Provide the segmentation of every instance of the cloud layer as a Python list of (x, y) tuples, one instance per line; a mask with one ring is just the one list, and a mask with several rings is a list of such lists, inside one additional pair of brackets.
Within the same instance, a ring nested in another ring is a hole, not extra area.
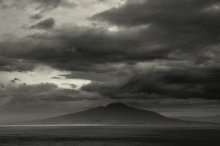
[[(33, 65), (40, 64), (51, 66), (59, 70), (65, 70), (72, 73), (64, 76), (68, 78), (77, 78), (91, 80), (91, 84), (84, 86), (79, 92), (87, 92), (88, 94), (95, 95), (104, 99), (139, 101), (149, 102), (153, 100), (158, 101), (172, 99), (172, 101), (181, 100), (206, 101), (219, 100), (220, 90), (220, 81), (218, 78), (220, 71), (220, 57), (219, 44), (220, 38), (219, 31), (220, 4), (218, 0), (207, 1), (201, 0), (187, 0), (183, 1), (175, 0), (128, 0), (122, 3), (114, 2), (119, 4), (113, 7), (108, 1), (94, 1), (93, 3), (84, 1), (78, 2), (73, 1), (53, 0), (44, 1), (38, 0), (32, 0), (31, 3), (35, 9), (34, 14), (29, 16), (31, 24), (29, 29), (30, 33), (24, 37), (4, 39), (0, 40), (0, 70), (5, 71), (29, 71), (33, 70)], [(75, 14), (79, 16), (83, 15), (83, 20), (73, 18), (74, 23), (70, 24), (57, 25), (60, 20), (67, 21), (65, 15), (59, 17), (51, 14), (68, 14), (70, 8), (78, 9), (90, 4), (92, 8), (100, 8), (95, 15), (83, 14), (79, 13)], [(16, 2), (10, 4), (3, 0), (0, 1), (1, 6), (5, 8), (11, 6), (22, 7)], [(54, 96), (54, 101), (60, 101), (62, 98)], [(64, 96), (62, 100), (68, 100), (71, 98)], [(61, 91), (56, 90), (55, 94), (59, 95)], [(78, 20), (82, 25), (75, 25)], [(73, 94), (79, 95), (75, 90)]]
[(40, 84), (36, 85), (20, 85), (16, 87), (9, 87), (2, 89), (0, 95), (1, 107), (0, 111), (4, 110), (9, 111), (20, 112), (18, 111), (33, 110), (31, 111), (46, 109), (50, 110), (60, 108), (59, 104), (63, 105), (69, 102), (71, 103), (78, 102), (88, 102), (95, 101), (100, 99), (99, 95), (92, 93), (77, 90), (67, 89), (63, 89), (57, 88), (59, 87), (54, 84)]

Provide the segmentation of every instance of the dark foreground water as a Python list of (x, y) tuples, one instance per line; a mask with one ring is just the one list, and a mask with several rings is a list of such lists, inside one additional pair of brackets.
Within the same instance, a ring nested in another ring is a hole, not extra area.
[(0, 146), (207, 146), (220, 146), (220, 127), (204, 127), (166, 128), (158, 128), (136, 127), (126, 127), (98, 126), (12, 126), (0, 126)]

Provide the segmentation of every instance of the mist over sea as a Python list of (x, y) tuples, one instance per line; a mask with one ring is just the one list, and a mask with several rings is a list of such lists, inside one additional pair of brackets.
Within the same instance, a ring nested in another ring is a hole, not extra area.
[(31, 126), (26, 125), (20, 126), (16, 125), (12, 126), (0, 126), (0, 145), (3, 146), (193, 146), (220, 145), (220, 127), (207, 126), (201, 127), (155, 127), (133, 126), (84, 126), (78, 126), (74, 125), (70, 126), (64, 125), (41, 125), (43, 126), (37, 125)]

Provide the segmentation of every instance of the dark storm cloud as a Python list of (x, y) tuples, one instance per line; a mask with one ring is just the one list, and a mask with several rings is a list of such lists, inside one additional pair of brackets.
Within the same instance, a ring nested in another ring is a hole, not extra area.
[[(115, 99), (124, 99), (128, 98), (135, 99), (139, 98), (144, 99), (155, 99), (176, 98), (180, 99), (191, 98), (218, 99), (219, 91), (219, 82), (217, 75), (219, 72), (219, 40), (220, 10), (214, 7), (218, 1), (186, 0), (187, 1), (171, 0), (164, 1), (162, 0), (140, 0), (136, 1), (130, 1), (121, 7), (108, 10), (96, 15), (92, 19), (106, 21), (114, 25), (119, 25), (119, 32), (110, 32), (103, 28), (89, 28), (85, 27), (65, 28), (48, 33), (32, 35), (20, 40), (4, 42), (0, 42), (0, 54), (5, 57), (20, 59), (34, 60), (57, 68), (72, 71), (74, 72), (70, 77), (84, 78), (98, 81), (84, 87), (83, 90), (97, 93)], [(157, 61), (152, 68), (138, 67), (143, 69), (136, 69), (139, 63), (154, 62), (159, 60), (163, 63), (163, 67), (167, 70), (154, 68), (161, 65)], [(49, 23), (39, 22), (39, 28), (52, 28), (53, 24), (52, 19)], [(121, 68), (121, 64), (125, 66)], [(176, 64), (177, 60), (180, 63)]]
[(56, 108), (59, 104), (66, 102), (88, 101), (92, 101), (100, 99), (100, 97), (96, 94), (83, 91), (66, 89), (62, 89), (53, 84), (39, 84), (37, 85), (22, 85), (15, 87), (8, 87), (1, 90), (0, 94), (1, 108), (0, 110), (4, 109), (13, 110), (21, 110), (32, 107), (33, 108), (48, 108), (52, 107)]
[(30, 27), (30, 28), (37, 29), (43, 29), (47, 30), (48, 29), (52, 29), (55, 25), (55, 20), (52, 18), (48, 18), (43, 20), (42, 20), (35, 24)]
[[(146, 99), (169, 98), (194, 98), (215, 99), (219, 99), (219, 82), (217, 75), (219, 72), (219, 26), (220, 24), (218, 18), (220, 15), (220, 9), (216, 6), (220, 5), (218, 1), (187, 0), (187, 1), (170, 0), (166, 1), (143, 0), (141, 1), (128, 1), (127, 4), (119, 8), (114, 8), (93, 16), (93, 19), (97, 20), (106, 21), (114, 25), (118, 25), (127, 29), (136, 28), (144, 26), (149, 26), (139, 34), (139, 43), (143, 43), (143, 49), (139, 52), (149, 54), (146, 50), (152, 50), (156, 51), (149, 55), (153, 59), (161, 59), (153, 54), (157, 54), (156, 49), (165, 58), (164, 63), (171, 62), (174, 60), (180, 60), (192, 62), (196, 66), (190, 67), (190, 64), (179, 64), (179, 67), (171, 64), (168, 65), (170, 71), (156, 71), (152, 73), (142, 73), (144, 72), (134, 74), (127, 82), (123, 83), (113, 84), (106, 83), (102, 84), (98, 83), (94, 83), (84, 87), (85, 90), (98, 92), (106, 96), (107, 95), (114, 98), (142, 98)], [(200, 68), (197, 68), (196, 64), (199, 66), (204, 66)]]
[(168, 98), (187, 99), (193, 98), (214, 99), (219, 99), (220, 89), (220, 81), (218, 76), (220, 72), (219, 68), (191, 68), (183, 69), (176, 69), (161, 71), (153, 71), (145, 73), (138, 73), (129, 78), (126, 82), (118, 82), (117, 84), (99, 83), (93, 83), (83, 87), (83, 89), (92, 92), (97, 92), (109, 97), (117, 99), (143, 99), (149, 100), (154, 99), (164, 99)]
[(168, 1), (160, 0), (155, 1), (153, 0), (138, 0), (136, 1), (128, 0), (126, 5), (118, 8), (113, 8), (109, 10), (100, 13), (92, 17), (95, 19), (99, 19), (103, 20), (108, 21), (114, 24), (129, 26), (148, 24), (151, 23), (156, 24), (173, 25), (173, 26), (182, 24), (183, 25), (198, 24), (203, 21), (210, 20), (210, 24), (214, 23), (214, 24), (218, 23), (217, 18), (218, 13), (213, 15), (209, 15), (203, 11), (208, 7), (219, 4), (218, 0), (207, 1), (201, 0), (187, 0), (183, 1), (173, 0), (166, 0)]
[[(134, 63), (138, 61), (152, 60), (153, 59), (167, 58), (170, 51), (165, 49), (161, 50), (162, 45), (157, 45), (149, 40), (145, 41), (142, 37), (141, 30), (132, 29), (113, 34), (103, 29), (99, 28), (95, 28), (75, 27), (77, 28), (59, 30), (54, 32), (50, 34), (38, 34), (16, 41), (12, 41), (4, 42), (0, 43), (0, 51), (2, 55), (10, 57), (32, 59), (40, 61), (44, 63), (48, 63), (56, 67), (57, 67), (69, 70), (92, 70), (98, 72), (105, 72), (110, 71), (115, 68), (113, 63)], [(44, 23), (40, 23), (40, 28), (45, 27)]]
[(35, 68), (35, 64), (33, 62), (26, 60), (21, 60), (12, 58), (8, 58), (6, 57), (0, 56), (0, 71), (26, 71), (33, 70)]
[[(150, 42), (154, 42), (158, 44), (163, 48), (160, 51), (169, 49), (174, 51), (175, 50), (180, 52), (180, 54), (185, 54), (185, 56), (190, 56), (195, 54), (199, 51), (203, 51), (209, 47), (214, 44), (218, 44), (219, 40), (219, 34), (220, 30), (219, 27), (220, 23), (218, 18), (220, 15), (220, 10), (215, 8), (216, 5), (220, 5), (218, 0), (209, 1), (199, 0), (185, 0), (187, 1), (169, 0), (165, 1), (161, 0), (142, 0), (140, 1), (128, 1), (127, 4), (119, 8), (115, 8), (105, 11), (92, 17), (94, 18), (92, 19), (106, 21), (112, 24), (121, 26), (130, 27), (146, 25), (149, 25), (149, 30), (145, 32), (144, 38), (151, 38)], [(180, 58), (182, 56), (176, 56), (176, 58)], [(206, 60), (205, 58), (202, 59)]]

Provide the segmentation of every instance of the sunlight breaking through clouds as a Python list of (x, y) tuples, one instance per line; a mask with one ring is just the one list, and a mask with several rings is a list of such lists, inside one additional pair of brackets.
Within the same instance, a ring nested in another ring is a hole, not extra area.
[[(70, 74), (72, 72), (66, 71), (61, 71), (48, 66), (41, 65), (37, 67), (32, 71), (24, 72), (6, 72), (1, 71), (0, 74), (0, 81), (5, 87), (10, 86), (12, 86), (22, 84), (31, 85), (35, 84), (48, 83), (52, 83), (56, 85), (61, 88), (68, 89), (79, 89), (84, 85), (86, 85), (90, 83), (92, 81), (80, 79), (68, 79), (63, 76)], [(15, 78), (19, 79), (19, 80), (12, 82)]]

